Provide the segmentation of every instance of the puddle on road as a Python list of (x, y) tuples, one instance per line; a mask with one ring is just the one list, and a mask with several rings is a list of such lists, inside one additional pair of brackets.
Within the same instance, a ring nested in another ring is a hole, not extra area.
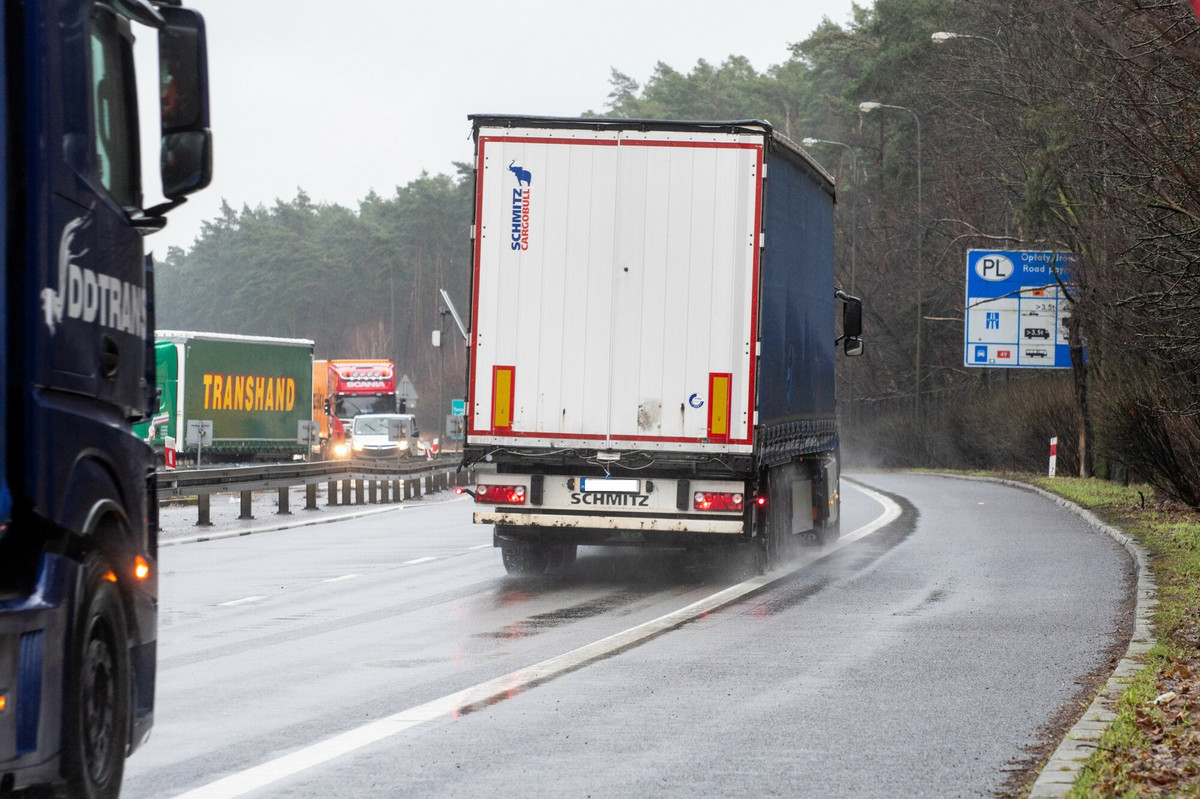
[(537, 600), (554, 600), (560, 594), (562, 602), (569, 600), (569, 593), (592, 590), (605, 591), (603, 596), (574, 604), (552, 611), (531, 615), (496, 630), (474, 634), (473, 638), (503, 640), (520, 639), (573, 622), (605, 615), (658, 593), (682, 589), (709, 592), (727, 587), (730, 583), (714, 571), (711, 558), (677, 549), (640, 548), (625, 550), (581, 547), (580, 556), (568, 573), (528, 577), (509, 577), (505, 586), (491, 595), (492, 608), (502, 609)]
[(431, 658), (424, 659), (390, 660), (365, 661), (362, 665), (371, 668), (404, 669), (443, 664), (448, 661), (443, 659)]
[[(802, 568), (789, 578), (780, 582), (766, 595), (749, 609), (748, 614), (755, 618), (766, 618), (792, 609), (802, 604), (835, 582), (859, 574), (872, 563), (907, 540), (915, 532), (917, 516), (915, 509), (902, 498), (892, 496), (904, 508), (901, 517), (887, 528), (854, 543), (854, 545)], [(944, 591), (934, 591), (922, 605), (927, 606), (944, 599)]]
[(637, 591), (610, 595), (545, 613), (533, 615), (508, 625), (498, 630), (475, 634), (473, 637), (505, 640), (520, 639), (575, 621), (601, 616), (649, 595), (649, 591)]

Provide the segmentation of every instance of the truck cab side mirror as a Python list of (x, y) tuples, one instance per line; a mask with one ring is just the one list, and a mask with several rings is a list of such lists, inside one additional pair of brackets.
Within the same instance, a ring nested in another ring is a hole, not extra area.
[(167, 24), (159, 32), (159, 58), (162, 144), (160, 165), (164, 197), (176, 201), (209, 185), (212, 177), (212, 152), (209, 114), (205, 24), (202, 16), (194, 10), (177, 6), (159, 6), (159, 11)]
[(859, 356), (863, 353), (862, 330), (862, 302), (860, 298), (854, 297), (838, 289), (835, 293), (835, 297), (843, 303), (842, 335), (837, 342), (843, 342), (843, 353), (848, 356)]

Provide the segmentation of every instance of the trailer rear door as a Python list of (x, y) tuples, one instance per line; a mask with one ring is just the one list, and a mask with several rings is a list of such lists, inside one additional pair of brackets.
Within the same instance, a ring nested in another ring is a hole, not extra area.
[(730, 452), (748, 452), (752, 444), (763, 136), (702, 130), (652, 131), (481, 127), (478, 134), (475, 254), (468, 437), (471, 443)]

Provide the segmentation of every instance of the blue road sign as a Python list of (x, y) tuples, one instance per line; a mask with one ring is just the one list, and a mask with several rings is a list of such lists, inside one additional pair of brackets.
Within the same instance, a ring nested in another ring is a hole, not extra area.
[(964, 365), (979, 367), (1070, 368), (1066, 322), (1071, 312), (1071, 304), (1061, 285), (1070, 285), (1074, 259), (1072, 254), (1034, 251), (969, 250), (966, 263), (966, 300)]

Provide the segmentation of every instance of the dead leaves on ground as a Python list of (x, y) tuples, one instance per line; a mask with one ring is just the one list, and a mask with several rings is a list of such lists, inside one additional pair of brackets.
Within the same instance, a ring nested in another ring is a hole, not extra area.
[[(1141, 795), (1158, 796), (1173, 795), (1183, 790), (1193, 795), (1200, 787), (1200, 656), (1172, 662), (1159, 674), (1157, 697), (1136, 710), (1135, 723), (1150, 745), (1147, 749), (1126, 751), (1125, 758), (1131, 764), (1125, 776), (1137, 786)], [(1097, 783), (1093, 786), (1101, 792), (1109, 790), (1116, 794), (1117, 785)]]

